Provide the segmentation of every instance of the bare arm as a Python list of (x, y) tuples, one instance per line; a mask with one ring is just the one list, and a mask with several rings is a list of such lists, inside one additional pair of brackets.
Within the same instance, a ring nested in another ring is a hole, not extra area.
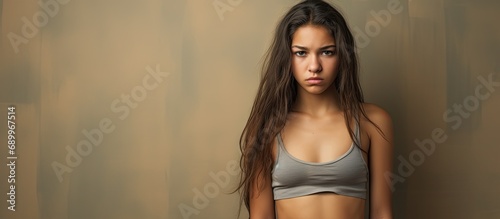
[[(271, 176), (266, 176), (264, 177), (260, 177), (253, 185), (250, 196), (250, 219), (275, 219), (274, 201), (271, 184)], [(258, 185), (262, 185), (262, 187), (258, 187)]]
[[(250, 209), (249, 213), (250, 215), (250, 219), (275, 219), (275, 209), (274, 198), (272, 188), (272, 182), (271, 175), (262, 176), (257, 178), (257, 179), (253, 184), (252, 188), (250, 192)], [(276, 157), (277, 142), (275, 140), (272, 145), (273, 149), (273, 159), (277, 158)]]
[(366, 127), (370, 138), (369, 160), (370, 164), (370, 219), (393, 219), (391, 203), (392, 202), (390, 186), (390, 182), (386, 181), (385, 174), (392, 172), (393, 146), (393, 130), (392, 121), (389, 114), (381, 108), (371, 104), (367, 104), (365, 109), (369, 118), (376, 124), (377, 124), (385, 136), (381, 135), (375, 126), (371, 124)]

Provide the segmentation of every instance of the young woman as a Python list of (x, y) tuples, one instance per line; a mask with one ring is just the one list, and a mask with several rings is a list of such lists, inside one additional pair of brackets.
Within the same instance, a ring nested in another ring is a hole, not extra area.
[(262, 77), (251, 113), (240, 139), (242, 155), (240, 163), (242, 172), (239, 188), (251, 219), (266, 219), (270, 218), (289, 219), (360, 219), (365, 217), (365, 205), (369, 204), (369, 218), (392, 219), (390, 182), (384, 176), (392, 170), (393, 131), (390, 117), (384, 110), (373, 104), (364, 103), (362, 92), (358, 80), (358, 66), (354, 40), (342, 15), (329, 4), (319, 0), (307, 0), (296, 5), (286, 14), (277, 27), (274, 39), (266, 57)]

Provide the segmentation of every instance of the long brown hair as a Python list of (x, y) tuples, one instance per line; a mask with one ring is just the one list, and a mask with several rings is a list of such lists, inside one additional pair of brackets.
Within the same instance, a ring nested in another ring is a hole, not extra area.
[[(356, 142), (350, 122), (351, 117), (359, 123), (358, 115), (362, 115), (370, 121), (367, 117), (362, 106), (364, 100), (358, 77), (358, 60), (355, 48), (355, 42), (347, 24), (340, 12), (329, 4), (320, 0), (306, 0), (292, 7), (279, 23), (275, 31), (275, 35), (271, 45), (265, 56), (259, 88), (248, 120), (240, 138), (240, 149), (242, 154), (240, 161), (241, 172), (240, 181), (237, 188), (241, 195), (241, 201), (245, 203), (246, 207), (250, 210), (249, 200), (253, 183), (260, 177), (270, 175), (274, 162), (272, 154), (272, 146), (273, 140), (279, 131), (284, 127), (287, 116), (297, 96), (297, 84), (291, 72), (291, 60), (292, 56), (291, 45), (293, 35), (297, 29), (306, 24), (318, 25), (326, 28), (335, 40), (340, 63), (334, 85), (340, 97), (340, 107), (344, 113), (347, 127), (351, 138), (358, 147), (360, 142)], [(256, 185), (260, 190), (264, 185)]]

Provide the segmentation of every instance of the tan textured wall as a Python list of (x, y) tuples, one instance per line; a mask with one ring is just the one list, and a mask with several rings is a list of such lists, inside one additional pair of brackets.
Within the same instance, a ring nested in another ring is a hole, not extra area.
[[(14, 1), (2, 0), (0, 6), (0, 144), (0, 201), (0, 218), (24, 219), (175, 218), (236, 218), (239, 196), (229, 193), (237, 180), (238, 139), (248, 115), (258, 83), (261, 58), (270, 41), (275, 24), (281, 15), (297, 1), (196, 0), (120, 0), (34, 0)], [(499, 2), (490, 0), (339, 0), (334, 2), (344, 12), (358, 40), (362, 69), (361, 78), (367, 101), (376, 103), (391, 112), (395, 125), (396, 137), (393, 178), (395, 218), (500, 218), (499, 118), (500, 100), (500, 49)], [(7, 106), (16, 106), (15, 212), (8, 210), (9, 186)], [(486, 86), (488, 80), (497, 81)]]

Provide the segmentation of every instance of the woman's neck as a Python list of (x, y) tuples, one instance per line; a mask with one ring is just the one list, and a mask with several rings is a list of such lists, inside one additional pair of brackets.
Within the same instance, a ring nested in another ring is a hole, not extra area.
[(299, 87), (297, 91), (297, 97), (293, 106), (292, 111), (306, 114), (313, 117), (321, 117), (327, 115), (342, 113), (341, 112), (339, 96), (333, 84), (326, 90), (320, 94), (312, 94)]

